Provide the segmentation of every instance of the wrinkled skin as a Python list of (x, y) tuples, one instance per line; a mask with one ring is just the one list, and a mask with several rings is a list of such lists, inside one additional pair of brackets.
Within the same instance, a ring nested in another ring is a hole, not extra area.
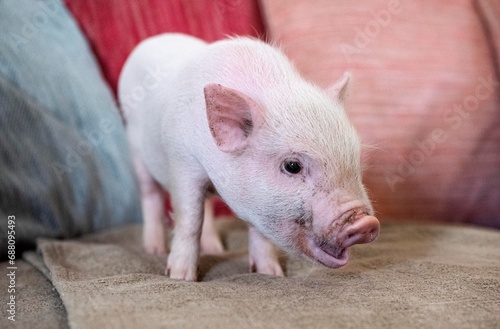
[(360, 142), (342, 106), (349, 77), (347, 73), (328, 90), (323, 91), (303, 80), (284, 56), (276, 49), (259, 41), (245, 38), (226, 40), (209, 45), (197, 39), (177, 34), (167, 34), (151, 38), (140, 44), (128, 59), (120, 78), (119, 95), (141, 188), (144, 222), (144, 244), (148, 253), (165, 254), (162, 218), (162, 194), (165, 189), (170, 193), (174, 212), (175, 229), (165, 272), (173, 279), (196, 280), (199, 252), (222, 252), (222, 244), (213, 227), (213, 214), (206, 200), (208, 190), (215, 190), (239, 217), (249, 223), (249, 268), (260, 273), (283, 276), (283, 272), (278, 260), (276, 245), (292, 253), (304, 255), (332, 268), (345, 265), (349, 257), (348, 248), (355, 244), (372, 242), (378, 235), (379, 225), (361, 181)]

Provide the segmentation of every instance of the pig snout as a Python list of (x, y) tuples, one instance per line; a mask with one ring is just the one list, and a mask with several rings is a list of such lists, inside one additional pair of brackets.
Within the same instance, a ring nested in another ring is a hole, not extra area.
[(372, 216), (366, 215), (351, 223), (347, 225), (341, 230), (337, 236), (337, 243), (343, 248), (347, 248), (353, 245), (358, 244), (363, 244), (373, 242), (378, 235), (379, 231), (379, 223), (378, 219)]
[(361, 244), (373, 242), (378, 237), (380, 226), (378, 219), (373, 216), (364, 214), (360, 217), (352, 221), (348, 221), (335, 232), (333, 232), (330, 238), (318, 238), (314, 239), (312, 249), (314, 258), (325, 266), (336, 268), (343, 266), (349, 261), (349, 252), (348, 248), (356, 244)]

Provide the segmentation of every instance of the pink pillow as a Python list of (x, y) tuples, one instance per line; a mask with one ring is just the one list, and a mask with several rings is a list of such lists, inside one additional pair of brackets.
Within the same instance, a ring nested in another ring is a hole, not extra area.
[(331, 85), (347, 69), (354, 76), (346, 106), (347, 110), (367, 147), (364, 154), (365, 180), (376, 209), (380, 218), (465, 222), (500, 227), (500, 116), (498, 72), (494, 48), (500, 37), (491, 32), (500, 17), (491, 15), (483, 20), (484, 8), (499, 7), (492, 1), (481, 1), (483, 5), (475, 7), (472, 0), (417, 1), (379, 0), (339, 1), (323, 0), (262, 0), (262, 7), (270, 38), (282, 45), (285, 51), (305, 76), (323, 86)]

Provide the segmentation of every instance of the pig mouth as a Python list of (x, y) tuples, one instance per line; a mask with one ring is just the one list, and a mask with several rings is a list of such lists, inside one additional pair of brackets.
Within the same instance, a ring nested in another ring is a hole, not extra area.
[(338, 268), (346, 265), (349, 259), (349, 252), (348, 247), (342, 246), (342, 244), (333, 243), (324, 237), (317, 236), (310, 231), (305, 225), (301, 225), (297, 222), (299, 226), (298, 232), (296, 236), (296, 241), (298, 241), (298, 247), (304, 255), (316, 261), (325, 266), (332, 268)]
[(316, 238), (310, 238), (308, 242), (310, 252), (309, 256), (325, 266), (332, 268), (338, 268), (346, 265), (349, 259), (349, 250), (346, 248), (337, 245), (331, 244)]

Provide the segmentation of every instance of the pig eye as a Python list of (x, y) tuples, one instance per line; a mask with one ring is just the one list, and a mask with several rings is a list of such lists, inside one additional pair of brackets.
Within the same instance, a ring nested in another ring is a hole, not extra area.
[(287, 172), (291, 174), (298, 174), (302, 169), (302, 164), (298, 161), (285, 161), (283, 164), (283, 169)]

